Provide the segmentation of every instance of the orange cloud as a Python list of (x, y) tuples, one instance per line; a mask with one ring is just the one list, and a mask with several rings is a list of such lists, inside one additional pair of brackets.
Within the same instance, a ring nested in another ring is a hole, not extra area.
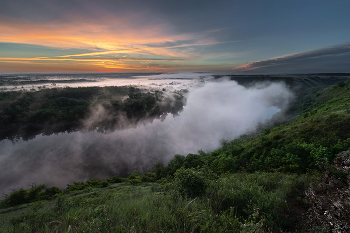
[[(107, 72), (130, 71), (155, 71), (166, 70), (160, 67), (150, 67), (150, 65), (154, 60), (150, 59), (137, 59), (121, 58), (120, 60), (104, 58), (99, 59), (93, 58), (84, 59), (76, 58), (49, 58), (45, 57), (29, 58), (14, 58), (0, 57), (0, 63), (1, 71), (19, 71), (30, 72), (34, 71), (47, 72), (54, 72), (73, 71), (72, 68), (76, 69), (75, 72), (81, 72), (79, 71), (90, 72)], [(144, 61), (148, 61), (146, 67)], [(163, 60), (156, 60), (158, 62)], [(167, 62), (166, 58), (164, 61)]]
[(74, 19), (68, 22), (59, 22), (33, 23), (22, 20), (0, 17), (0, 41), (5, 42), (37, 44), (54, 47), (73, 48), (99, 48), (109, 50), (113, 50), (131, 48), (136, 44), (155, 43), (183, 39), (188, 39), (187, 35), (178, 36), (165, 33), (168, 26), (164, 25), (151, 25), (135, 29), (135, 25), (128, 25), (128, 19), (121, 19), (116, 17), (107, 19), (103, 19), (98, 22), (91, 22), (81, 19)]
[[(227, 42), (217, 42), (212, 39), (203, 39), (207, 32), (192, 34), (183, 34), (177, 35), (173, 33), (170, 26), (164, 23), (156, 24), (147, 24), (140, 26), (134, 25), (133, 20), (109, 15), (95, 20), (88, 20), (77, 17), (70, 17), (65, 20), (37, 23), (11, 18), (5, 18), (0, 16), (0, 42), (20, 43), (38, 45), (52, 47), (60, 49), (73, 48), (85, 49), (93, 51), (89, 53), (73, 54), (51, 57), (34, 57), (20, 58), (0, 57), (0, 71), (5, 71), (9, 68), (4, 68), (5, 62), (7, 67), (22, 64), (28, 64), (27, 68), (31, 65), (38, 69), (39, 65), (43, 65), (42, 71), (60, 65), (52, 71), (58, 72), (64, 68), (71, 69), (75, 66), (79, 70), (83, 70), (83, 68), (94, 67), (100, 71), (120, 71), (141, 70), (160, 71), (173, 68), (174, 70), (179, 69), (178, 63), (185, 60), (188, 62), (207, 57), (209, 55), (200, 55), (195, 52), (194, 46), (208, 46), (220, 43), (231, 43), (231, 41)], [(192, 41), (188, 43), (176, 44), (175, 41)], [(151, 63), (141, 63), (147, 61)]]

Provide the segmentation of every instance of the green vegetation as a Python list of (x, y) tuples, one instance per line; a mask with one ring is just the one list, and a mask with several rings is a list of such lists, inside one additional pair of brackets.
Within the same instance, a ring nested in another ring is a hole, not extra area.
[[(185, 156), (177, 155), (166, 165), (157, 162), (152, 171), (143, 173), (135, 171), (125, 178), (115, 176), (105, 180), (91, 179), (85, 182), (76, 182), (62, 191), (54, 187), (50, 188), (40, 185), (27, 190), (19, 189), (8, 195), (1, 203), (0, 216), (0, 232), (7, 232), (225, 232), (294, 232), (303, 230), (301, 212), (309, 207), (303, 200), (305, 188), (326, 171), (328, 175), (343, 181), (347, 174), (338, 171), (330, 164), (338, 152), (350, 149), (350, 80), (325, 89), (313, 89), (306, 93), (301, 93), (290, 112), (299, 116), (293, 120), (256, 134), (242, 136), (232, 141), (222, 140), (222, 147), (209, 153), (201, 152)], [(135, 99), (142, 94), (132, 95), (128, 99), (132, 107)], [(144, 110), (149, 113), (147, 93), (145, 94)], [(140, 109), (132, 114), (143, 114)], [(323, 232), (321, 228), (312, 232)]]
[[(143, 93), (140, 89), (131, 86), (117, 87), (112, 87), (55, 88), (51, 89), (45, 89), (35, 92), (14, 91), (12, 92), (0, 92), (0, 140), (4, 139), (8, 139), (12, 140), (21, 137), (25, 140), (32, 138), (41, 133), (48, 135), (53, 133), (76, 130), (84, 128), (90, 129), (99, 128), (103, 130), (112, 130), (119, 127), (118, 117), (124, 114), (131, 124), (143, 119), (160, 117), (165, 113), (177, 114), (182, 111), (185, 100), (182, 92), (172, 93), (172, 99), (160, 91)], [(100, 118), (89, 125), (84, 125), (83, 120), (93, 116), (96, 106), (102, 106), (104, 110), (104, 115), (110, 117)]]
[(300, 186), (304, 187), (305, 179), (295, 175), (254, 173), (256, 174), (229, 174), (225, 178), (208, 181), (208, 187), (203, 195), (199, 198), (184, 197), (178, 194), (181, 188), (170, 183), (163, 185), (156, 183), (144, 183), (137, 185), (132, 185), (128, 182), (112, 184), (105, 188), (87, 188), (83, 190), (67, 192), (53, 200), (39, 201), (33, 203), (0, 210), (0, 232), (6, 232), (132, 232), (157, 232), (161, 231), (168, 232), (224, 232), (228, 230), (232, 232), (246, 231), (247, 232), (262, 231), (268, 226), (273, 228), (292, 227), (292, 219), (286, 218), (284, 211), (287, 207), (287, 199), (299, 194), (294, 192)]

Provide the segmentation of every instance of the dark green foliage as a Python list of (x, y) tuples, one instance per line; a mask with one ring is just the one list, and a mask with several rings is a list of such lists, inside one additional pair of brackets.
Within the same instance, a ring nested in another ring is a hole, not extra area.
[(129, 93), (129, 98), (124, 101), (123, 104), (124, 104), (123, 108), (127, 114), (128, 118), (135, 118), (133, 117), (140, 118), (145, 117), (147, 113), (149, 113), (150, 110), (155, 107), (156, 101), (155, 97), (150, 93)]
[(56, 187), (53, 187), (45, 189), (44, 193), (42, 193), (42, 199), (46, 199), (48, 200), (52, 199), (57, 196), (58, 196), (63, 193), (63, 191)]
[(231, 173), (236, 171), (237, 166), (236, 165), (236, 161), (231, 157), (233, 156), (227, 156), (226, 154), (222, 154), (218, 156), (211, 162), (210, 167), (212, 167), (210, 168), (218, 174), (222, 174), (227, 172)]
[(53, 209), (54, 211), (59, 213), (66, 212), (71, 208), (71, 204), (67, 201), (67, 199), (63, 197), (59, 197), (56, 201), (53, 207)]
[(1, 203), (1, 207), (7, 207), (14, 206), (22, 204), (27, 203), (27, 201), (28, 191), (22, 188), (21, 189), (14, 191), (9, 195), (5, 197), (5, 198)]
[(280, 173), (265, 173), (243, 174), (238, 173), (210, 183), (206, 195), (210, 203), (211, 208), (217, 213), (221, 213), (234, 208), (236, 215), (240, 221), (248, 220), (258, 222), (264, 222), (265, 226), (275, 230), (282, 229), (292, 229), (295, 225), (295, 220), (297, 216), (287, 216), (287, 214), (298, 214), (296, 213), (287, 213), (288, 204), (287, 200), (291, 198), (295, 198), (302, 194), (304, 189), (308, 182), (306, 178), (293, 175), (288, 175)]
[(183, 166), (186, 168), (195, 168), (203, 166), (204, 164), (203, 160), (202, 160), (200, 155), (192, 154), (188, 154), (186, 157), (185, 162), (184, 160)]
[(71, 185), (68, 184), (67, 186), (67, 190), (69, 191), (73, 191), (82, 190), (86, 188), (85, 184), (83, 183), (85, 182), (75, 182)]
[(185, 156), (179, 155), (175, 155), (173, 159), (170, 161), (166, 167), (167, 174), (173, 176), (178, 169), (182, 167), (185, 162), (186, 158)]
[(31, 102), (33, 98), (31, 95), (24, 95), (26, 96), (22, 96), (14, 101), (7, 107), (6, 107), (1, 111), (0, 109), (1, 114), (0, 119), (2, 124), (16, 123), (21, 122), (22, 118), (26, 116), (29, 112), (30, 101)]
[(29, 188), (29, 192), (26, 198), (28, 203), (29, 202), (37, 201), (43, 198), (41, 197), (44, 189), (46, 189), (46, 187), (43, 183), (42, 185), (40, 185), (33, 187), (30, 189)]
[(31, 121), (35, 122), (36, 121), (40, 122), (44, 121), (51, 121), (53, 122), (67, 120), (67, 121), (72, 120), (80, 119), (84, 116), (88, 109), (88, 101), (82, 100), (78, 100), (70, 98), (63, 97), (59, 97), (53, 100), (49, 100), (44, 103), (43, 108), (36, 111), (32, 113), (30, 117)]
[(347, 83), (343, 81), (338, 83), (334, 86), (340, 88), (347, 86)]
[(1, 202), (0, 206), (3, 208), (9, 207), (41, 200), (48, 200), (60, 194), (62, 194), (62, 191), (56, 187), (47, 188), (43, 183), (42, 185), (34, 186), (30, 189), (26, 190), (22, 188), (14, 191), (5, 197), (5, 199)]
[(156, 180), (156, 174), (152, 172), (148, 172), (141, 175), (141, 181), (144, 182), (155, 182)]
[(175, 176), (175, 180), (177, 189), (182, 196), (186, 196), (192, 198), (199, 197), (203, 195), (204, 195), (207, 185), (207, 184), (201, 173), (193, 169), (187, 169), (181, 168), (176, 171)]
[(129, 182), (134, 185), (142, 183), (141, 173), (139, 171), (135, 170), (133, 172), (129, 174), (128, 179)]
[(85, 184), (88, 187), (106, 187), (108, 186), (108, 182), (106, 180), (100, 179), (102, 180), (94, 179), (90, 179), (86, 181)]
[[(161, 92), (157, 91), (153, 93), (142, 93), (140, 89), (132, 87), (95, 87), (73, 88), (67, 88), (61, 88), (45, 89), (35, 92), (10, 92), (0, 93), (0, 140), (5, 138), (12, 139), (19, 137), (25, 139), (32, 138), (36, 135), (41, 133), (48, 134), (65, 131), (77, 130), (83, 127), (81, 120), (93, 114), (94, 108), (99, 105), (103, 106), (106, 111), (106, 115), (113, 116), (112, 118), (101, 119), (88, 126), (93, 129), (98, 128), (104, 130), (113, 130), (119, 127), (128, 127), (123, 120), (123, 124), (119, 124), (118, 120), (118, 116), (125, 114), (130, 120), (129, 124), (134, 124), (141, 120), (148, 118), (157, 118), (167, 113), (177, 114), (182, 110), (185, 103), (183, 95), (174, 93), (172, 99)], [(124, 99), (127, 95), (129, 98)]]
[(162, 178), (167, 176), (166, 170), (163, 164), (164, 163), (156, 163), (153, 169), (154, 174), (155, 173), (157, 181), (158, 180)]
[(121, 180), (123, 179), (118, 176), (114, 176), (106, 180), (110, 183), (119, 183), (124, 182)]
[(89, 188), (100, 187), (98, 188), (107, 187), (108, 185), (108, 181), (101, 179), (90, 179), (85, 182), (86, 183), (82, 182), (75, 182), (71, 185), (68, 184), (67, 187), (67, 191), (76, 191), (85, 189)]

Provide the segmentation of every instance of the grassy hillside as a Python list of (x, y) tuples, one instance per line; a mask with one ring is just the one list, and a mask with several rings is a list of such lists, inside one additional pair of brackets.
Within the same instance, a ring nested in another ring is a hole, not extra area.
[[(293, 232), (305, 230), (302, 214), (309, 207), (304, 198), (304, 191), (311, 181), (315, 182), (327, 172), (327, 176), (331, 176), (347, 185), (346, 180), (347, 173), (335, 169), (330, 163), (338, 152), (350, 149), (350, 80), (324, 89), (310, 89), (305, 92), (300, 92), (298, 98), (290, 110), (295, 119), (272, 128), (267, 128), (258, 134), (244, 135), (232, 141), (222, 141), (222, 147), (209, 153), (200, 152), (185, 156), (177, 155), (166, 165), (158, 163), (151, 172), (141, 173), (135, 171), (125, 178), (115, 177), (105, 180), (91, 180), (71, 184), (63, 191), (53, 187), (48, 189), (43, 185), (34, 186), (28, 190), (21, 189), (9, 194), (1, 204), (0, 215), (0, 232), (186, 232)], [(319, 228), (310, 232), (326, 232)]]
[[(300, 193), (295, 191), (304, 186), (307, 178), (277, 173), (270, 174), (257, 173), (253, 174), (230, 174), (216, 180), (205, 180), (207, 188), (203, 195), (196, 197), (180, 195), (181, 184), (176, 182), (164, 184), (152, 183), (144, 183), (132, 185), (128, 182), (112, 184), (104, 188), (96, 188), (90, 187), (80, 191), (68, 192), (52, 200), (40, 201), (0, 210), (0, 232), (6, 232), (153, 232), (224, 232), (228, 230), (236, 232), (245, 229), (262, 231), (266, 225), (274, 228), (285, 227), (293, 227), (293, 219), (286, 218), (289, 213), (285, 212), (288, 206), (287, 201), (291, 198), (296, 198)], [(191, 175), (197, 176), (197, 173), (190, 170)]]

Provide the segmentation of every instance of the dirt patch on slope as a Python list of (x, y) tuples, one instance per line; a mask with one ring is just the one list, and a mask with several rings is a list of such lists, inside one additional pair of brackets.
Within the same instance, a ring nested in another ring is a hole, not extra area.
[(303, 228), (307, 231), (317, 228), (322, 228), (329, 232), (350, 232), (350, 191), (349, 187), (350, 183), (350, 151), (343, 151), (337, 155), (337, 157), (333, 162), (334, 167), (328, 171), (325, 172), (324, 176), (320, 177), (317, 181), (311, 182), (305, 193), (305, 201), (308, 208), (302, 215)]

